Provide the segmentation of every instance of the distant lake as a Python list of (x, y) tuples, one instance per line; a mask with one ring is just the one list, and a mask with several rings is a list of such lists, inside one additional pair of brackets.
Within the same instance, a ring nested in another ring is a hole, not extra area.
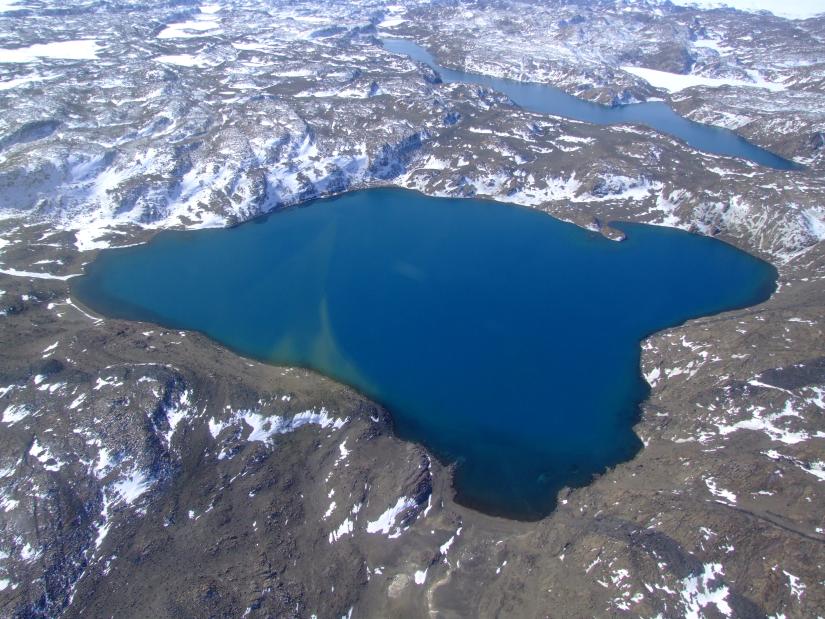
[(631, 458), (642, 446), (632, 429), (648, 388), (640, 374), (640, 340), (652, 333), (693, 318), (762, 302), (775, 290), (776, 271), (772, 266), (720, 241), (667, 228), (635, 224), (616, 224), (628, 237), (619, 243), (534, 210), (482, 200), (433, 198), (401, 189), (372, 189), (316, 201), (228, 229), (160, 232), (149, 244), (103, 252), (72, 285), (75, 297), (107, 316), (154, 322), (170, 328), (196, 330), (246, 356), (277, 364), (308, 367), (353, 386), (390, 410), (399, 436), (425, 444), (444, 461), (458, 463), (455, 481), (458, 501), (485, 512), (522, 519), (536, 519), (551, 512), (559, 488), (584, 484), (606, 468)]
[(600, 125), (621, 124), (640, 124), (677, 138), (694, 148), (714, 154), (745, 159), (765, 166), (783, 170), (801, 169), (799, 165), (751, 143), (732, 131), (691, 121), (679, 115), (663, 102), (649, 102), (615, 106), (608, 106), (590, 102), (568, 94), (560, 89), (546, 84), (523, 82), (450, 69), (440, 66), (428, 51), (412, 41), (403, 39), (383, 39), (382, 43), (386, 49), (392, 52), (406, 55), (429, 66), (438, 72), (444, 82), (453, 82), (474, 84), (506, 94), (516, 105), (530, 111), (549, 114)]

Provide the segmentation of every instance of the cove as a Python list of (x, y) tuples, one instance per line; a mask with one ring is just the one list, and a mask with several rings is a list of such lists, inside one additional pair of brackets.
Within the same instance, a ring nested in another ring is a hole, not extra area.
[(713, 154), (741, 158), (769, 167), (782, 170), (802, 169), (800, 165), (754, 145), (732, 131), (688, 120), (675, 112), (663, 102), (650, 102), (613, 106), (608, 106), (590, 102), (568, 94), (560, 89), (546, 84), (523, 82), (450, 69), (440, 66), (432, 55), (425, 49), (412, 41), (403, 39), (382, 39), (383, 46), (391, 52), (405, 55), (434, 69), (446, 83), (469, 83), (492, 89), (507, 95), (516, 105), (530, 111), (558, 116), (599, 125), (620, 124), (640, 124), (677, 138), (694, 148)]
[(640, 373), (640, 340), (654, 332), (690, 319), (762, 302), (775, 290), (776, 272), (772, 266), (720, 241), (668, 228), (619, 223), (628, 238), (620, 243), (530, 209), (481, 200), (434, 198), (401, 189), (370, 189), (318, 200), (227, 229), (160, 232), (146, 245), (103, 251), (71, 285), (74, 297), (105, 316), (154, 322), (170, 328), (196, 330), (244, 355), (271, 363), (308, 367), (355, 387), (390, 410), (398, 436), (425, 444), (443, 461), (457, 463), (454, 482), (458, 502), (488, 513), (526, 520), (541, 518), (553, 509), (559, 488), (587, 484), (595, 474), (632, 457), (642, 445), (632, 429), (648, 389)]

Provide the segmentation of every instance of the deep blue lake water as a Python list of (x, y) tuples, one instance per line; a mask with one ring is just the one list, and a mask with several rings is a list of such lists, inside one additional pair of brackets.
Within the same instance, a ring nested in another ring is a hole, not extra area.
[(523, 82), (454, 70), (440, 66), (428, 51), (412, 41), (400, 39), (383, 39), (383, 44), (389, 51), (406, 55), (429, 66), (438, 72), (445, 83), (469, 83), (492, 89), (507, 95), (515, 104), (527, 110), (554, 115), (600, 125), (627, 123), (644, 125), (677, 138), (694, 148), (715, 154), (746, 159), (765, 166), (785, 170), (800, 169), (799, 165), (753, 144), (731, 131), (691, 121), (677, 114), (663, 102), (649, 102), (610, 107), (587, 101), (568, 94), (558, 88), (545, 84)]
[(102, 252), (73, 283), (74, 296), (101, 314), (199, 331), (241, 353), (267, 362), (310, 367), (355, 387), (390, 409), (398, 435), (423, 443), (444, 460), (458, 463), (455, 481), (458, 501), (486, 512), (523, 519), (539, 518), (552, 511), (559, 488), (587, 483), (593, 475), (633, 456), (642, 445), (632, 429), (648, 389), (640, 374), (640, 339), (691, 318), (758, 303), (775, 290), (775, 268), (720, 241), (672, 229), (634, 224), (617, 224), (628, 236), (619, 243), (530, 209), (471, 199), (439, 199), (399, 189), (373, 189), (317, 201), (229, 229), (161, 232), (145, 245)]

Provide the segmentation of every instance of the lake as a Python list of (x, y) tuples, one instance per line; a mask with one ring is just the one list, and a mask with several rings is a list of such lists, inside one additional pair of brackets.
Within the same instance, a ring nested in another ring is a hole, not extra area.
[(616, 223), (628, 238), (620, 243), (530, 209), (481, 200), (433, 198), (401, 189), (371, 189), (319, 200), (228, 229), (159, 232), (148, 244), (102, 252), (72, 284), (73, 296), (106, 316), (154, 322), (170, 328), (196, 330), (246, 356), (277, 364), (308, 367), (355, 387), (391, 411), (398, 436), (424, 444), (446, 462), (457, 462), (455, 485), (458, 502), (488, 513), (529, 520), (549, 514), (561, 487), (585, 484), (608, 467), (629, 459), (642, 447), (632, 428), (649, 390), (640, 373), (640, 339), (686, 320), (762, 302), (775, 290), (776, 272), (772, 266), (720, 241), (669, 228)]
[(801, 166), (753, 144), (729, 130), (691, 121), (679, 115), (663, 102), (649, 102), (615, 106), (607, 106), (587, 101), (571, 95), (558, 88), (546, 84), (523, 82), (450, 69), (440, 66), (428, 51), (412, 41), (403, 39), (383, 39), (382, 43), (386, 49), (394, 53), (403, 54), (436, 70), (445, 83), (455, 82), (473, 84), (498, 91), (508, 96), (516, 105), (530, 111), (558, 116), (599, 125), (622, 124), (640, 124), (677, 138), (694, 148), (714, 154), (745, 159), (765, 166), (783, 170), (796, 170)]

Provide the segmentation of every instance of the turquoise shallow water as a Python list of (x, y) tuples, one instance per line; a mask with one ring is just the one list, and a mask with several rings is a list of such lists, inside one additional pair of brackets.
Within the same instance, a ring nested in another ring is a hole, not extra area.
[(168, 327), (197, 330), (243, 354), (273, 363), (307, 366), (356, 387), (391, 410), (398, 435), (425, 444), (444, 460), (458, 463), (455, 482), (459, 501), (486, 512), (523, 519), (539, 518), (551, 511), (560, 487), (586, 483), (593, 475), (636, 454), (641, 445), (632, 428), (648, 389), (640, 375), (640, 340), (648, 334), (691, 318), (757, 303), (774, 291), (776, 272), (771, 266), (722, 242), (671, 229), (634, 224), (617, 224), (628, 236), (621, 244), (530, 209), (477, 200), (439, 199), (397, 189), (374, 189), (318, 201), (229, 229), (160, 233), (147, 245), (104, 251), (73, 284), (73, 295), (104, 315), (157, 322)]
[(755, 145), (731, 131), (691, 121), (679, 115), (662, 102), (651, 102), (614, 106), (601, 105), (572, 96), (560, 89), (546, 84), (523, 82), (454, 70), (440, 66), (428, 51), (410, 40), (398, 39), (386, 39), (381, 42), (391, 52), (408, 55), (413, 59), (426, 64), (438, 72), (444, 82), (469, 83), (496, 90), (506, 95), (517, 105), (531, 111), (549, 114), (600, 125), (628, 123), (641, 124), (678, 138), (694, 148), (715, 154), (745, 159), (766, 166), (783, 170), (794, 170), (803, 167)]

